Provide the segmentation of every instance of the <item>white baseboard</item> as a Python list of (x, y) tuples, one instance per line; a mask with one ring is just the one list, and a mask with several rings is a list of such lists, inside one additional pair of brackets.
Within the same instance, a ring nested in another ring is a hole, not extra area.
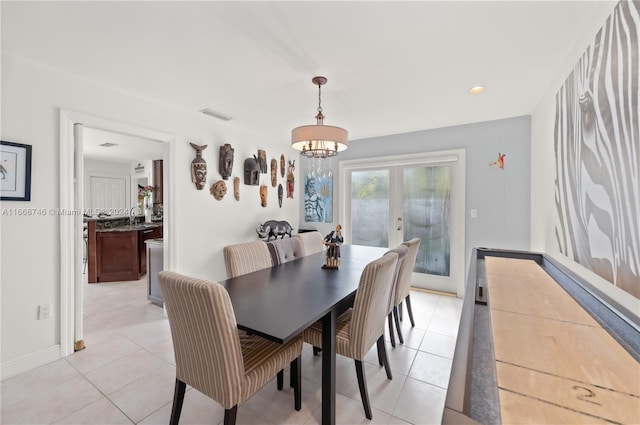
[(5, 379), (52, 362), (61, 358), (60, 351), (60, 345), (58, 344), (20, 357), (15, 359), (0, 363), (0, 379), (4, 380)]

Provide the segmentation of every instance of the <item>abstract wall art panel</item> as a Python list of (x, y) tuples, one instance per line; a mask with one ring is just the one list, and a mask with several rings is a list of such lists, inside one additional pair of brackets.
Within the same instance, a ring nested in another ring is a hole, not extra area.
[(596, 36), (594, 43), (588, 47), (556, 95), (556, 111), (554, 135), (555, 161), (555, 199), (557, 214), (556, 239), (562, 253), (635, 297), (640, 299), (640, 76), (638, 70), (639, 55), (640, 2), (621, 1)]

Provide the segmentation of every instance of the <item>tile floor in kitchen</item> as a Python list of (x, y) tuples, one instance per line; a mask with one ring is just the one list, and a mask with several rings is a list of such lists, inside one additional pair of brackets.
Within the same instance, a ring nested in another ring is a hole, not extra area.
[[(168, 424), (170, 415), (175, 378), (175, 366), (169, 324), (163, 309), (147, 302), (146, 276), (139, 281), (84, 285), (84, 331), (85, 349), (65, 358), (2, 381), (0, 423), (6, 424)], [(384, 369), (378, 365), (375, 345), (366, 357), (366, 376), (373, 412), (371, 422), (365, 418), (360, 398), (353, 360), (337, 356), (336, 423), (341, 424), (440, 424), (463, 299), (420, 291), (412, 291), (411, 297), (416, 326), (411, 328), (407, 315), (402, 323), (405, 343), (394, 348), (387, 344), (393, 379), (387, 381)], [(275, 381), (271, 382), (238, 408), (237, 424), (320, 424), (321, 412), (321, 358), (312, 356), (312, 347), (305, 344), (303, 355), (303, 385), (302, 408), (298, 413), (293, 407), (293, 390), (285, 385), (284, 391), (277, 391)], [(222, 407), (197, 391), (188, 387), (181, 417), (180, 424), (222, 424), (224, 411)]]

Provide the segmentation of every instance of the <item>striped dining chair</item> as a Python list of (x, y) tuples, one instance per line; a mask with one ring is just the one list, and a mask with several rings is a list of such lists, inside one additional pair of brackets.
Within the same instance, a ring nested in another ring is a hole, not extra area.
[(323, 235), (316, 231), (308, 232), (295, 234), (294, 237), (299, 239), (302, 243), (303, 249), (306, 256), (318, 253), (324, 251), (323, 239)]
[(262, 241), (254, 241), (238, 244), (225, 246), (223, 250), (227, 274), (229, 278), (249, 273), (273, 266), (272, 258), (266, 243)]
[[(253, 241), (249, 242), (225, 246), (223, 250), (225, 261), (226, 270), (229, 278), (235, 277), (271, 267), (278, 264), (274, 259), (267, 244), (263, 241)], [(284, 369), (277, 373), (278, 389), (282, 389), (284, 377)], [(290, 385), (293, 389), (294, 385), (293, 379), (294, 374), (292, 369), (290, 377)]]
[(392, 347), (396, 346), (394, 334), (392, 314), (395, 306), (395, 297), (396, 289), (403, 265), (409, 252), (409, 248), (406, 245), (402, 244), (397, 247), (388, 251), (385, 255), (393, 252), (398, 255), (398, 261), (394, 273), (394, 278), (392, 290), (390, 294), (388, 313), (388, 320), (389, 336)]
[(393, 310), (393, 314), (399, 341), (403, 344), (404, 341), (399, 321), (402, 320), (402, 304), (405, 300), (407, 307), (407, 311), (409, 315), (411, 326), (415, 328), (415, 324), (411, 307), (410, 290), (413, 270), (415, 266), (417, 256), (421, 240), (417, 237), (408, 241), (404, 241), (402, 245), (408, 246), (409, 251), (400, 269), (395, 290), (395, 298)]
[[(336, 350), (337, 354), (354, 359), (361, 398), (367, 419), (372, 419), (372, 414), (364, 371), (363, 361), (366, 354), (373, 345), (377, 342), (378, 351), (386, 372), (388, 379), (393, 379), (387, 356), (384, 338), (385, 319), (389, 308), (389, 303), (393, 282), (394, 273), (398, 257), (398, 253), (387, 253), (380, 258), (369, 263), (364, 269), (361, 275), (353, 306), (336, 319)], [(317, 321), (303, 332), (304, 341), (316, 347), (322, 347), (322, 321)]]
[[(224, 425), (235, 424), (238, 405), (251, 397), (289, 363), (294, 375), (294, 403), (296, 411), (301, 409), (301, 353), (303, 344), (301, 336), (286, 344), (279, 344), (257, 336), (238, 332), (234, 311), (227, 290), (219, 283), (192, 278), (172, 272), (162, 271), (158, 275), (171, 330), (176, 364), (176, 378), (170, 424), (178, 425), (187, 384), (220, 404), (225, 408)], [(279, 391), (283, 387), (279, 381)]]

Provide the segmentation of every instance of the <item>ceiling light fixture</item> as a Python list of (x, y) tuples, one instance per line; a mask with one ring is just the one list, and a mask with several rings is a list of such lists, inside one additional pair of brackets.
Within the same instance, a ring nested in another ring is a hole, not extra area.
[(485, 89), (485, 87), (483, 86), (475, 86), (471, 88), (470, 87), (469, 92), (472, 94), (478, 94), (484, 91)]
[(347, 149), (348, 137), (348, 132), (343, 128), (332, 126), (327, 126), (323, 124), (324, 116), (322, 112), (321, 99), (321, 86), (327, 83), (327, 79), (321, 76), (317, 76), (312, 79), (313, 83), (318, 86), (318, 112), (315, 117), (317, 121), (316, 125), (309, 125), (297, 127), (292, 130), (292, 137), (291, 146), (305, 156), (309, 158), (326, 158), (334, 156), (339, 152)]

